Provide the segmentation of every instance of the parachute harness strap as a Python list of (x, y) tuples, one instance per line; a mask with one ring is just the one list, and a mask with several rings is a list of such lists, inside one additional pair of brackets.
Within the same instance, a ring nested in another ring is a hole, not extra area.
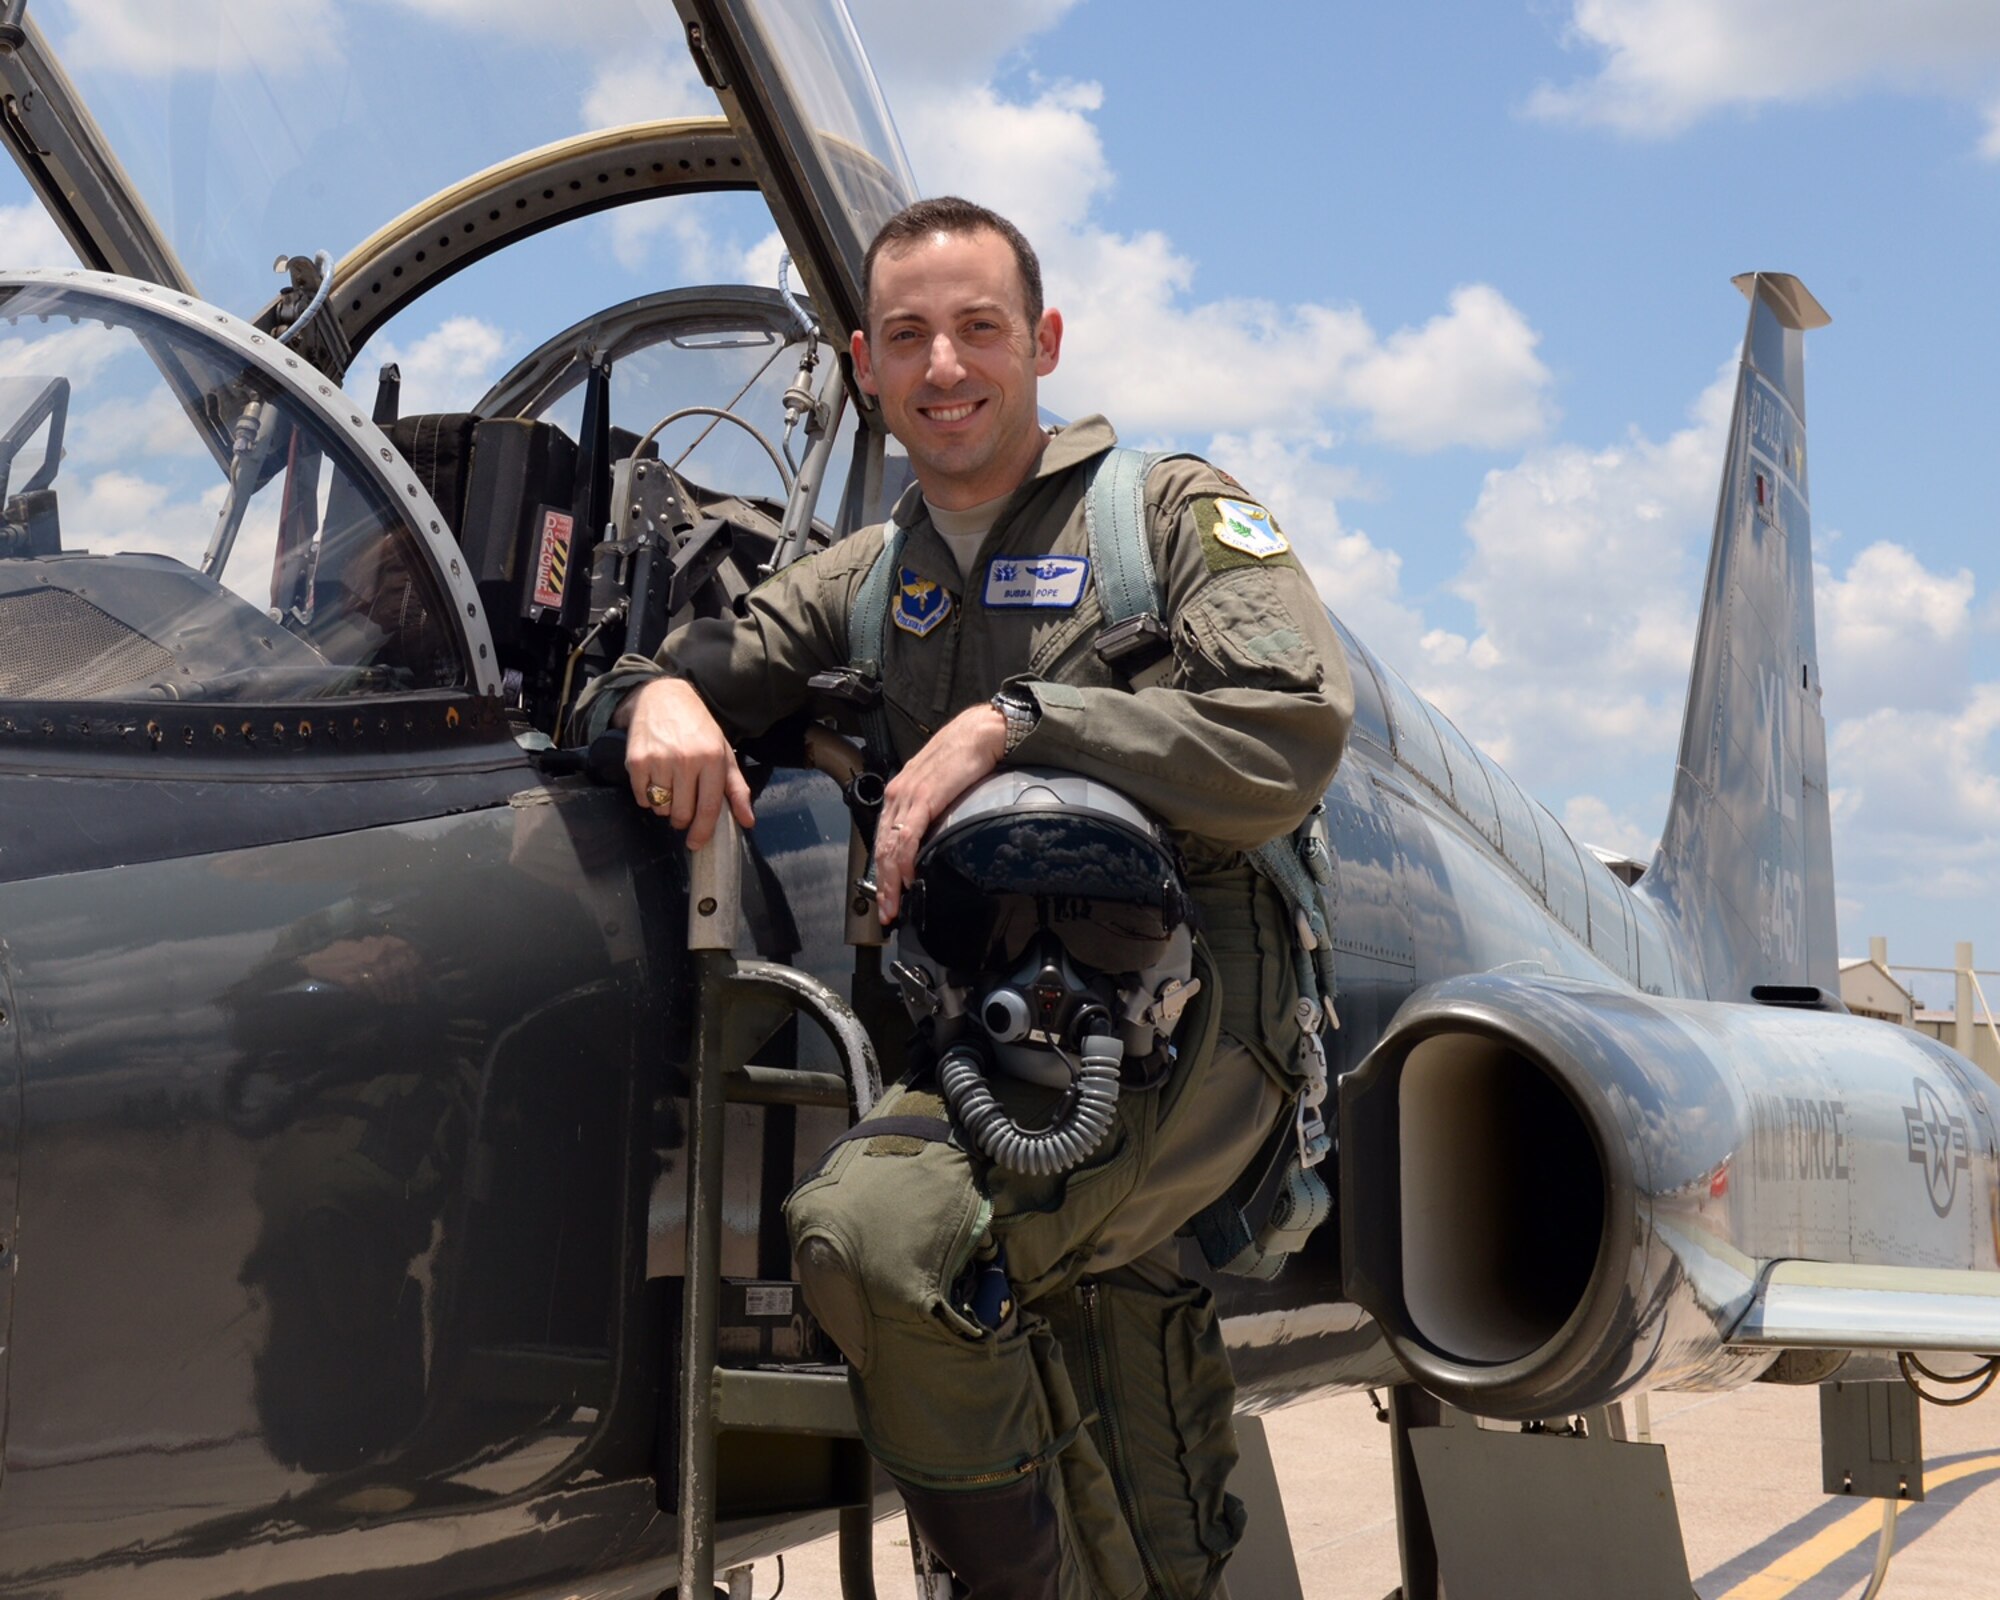
[[(883, 548), (857, 590), (849, 620), (849, 663), (857, 673), (880, 684), (886, 649), (886, 633), (890, 600), (900, 568), (900, 561), (908, 531), (893, 514), (883, 527)], [(873, 704), (860, 712), (863, 734), (871, 756), (886, 771), (894, 761), (884, 700), (878, 695)]]

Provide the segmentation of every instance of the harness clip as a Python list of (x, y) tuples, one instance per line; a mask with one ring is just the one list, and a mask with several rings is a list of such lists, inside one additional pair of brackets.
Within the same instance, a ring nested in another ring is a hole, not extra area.
[(1148, 612), (1140, 612), (1124, 618), (1101, 631), (1093, 646), (1100, 660), (1129, 677), (1159, 662), (1171, 652), (1171, 643), (1168, 629), (1158, 616)]
[(871, 711), (881, 704), (883, 693), (881, 682), (874, 673), (853, 667), (845, 667), (826, 670), (813, 674), (808, 681), (808, 689), (815, 696), (839, 706), (859, 711)]

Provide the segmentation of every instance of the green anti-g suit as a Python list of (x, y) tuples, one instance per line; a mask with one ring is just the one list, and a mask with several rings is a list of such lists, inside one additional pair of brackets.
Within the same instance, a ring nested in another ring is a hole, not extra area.
[[(1093, 649), (1104, 622), (1090, 581), (1056, 586), (1055, 604), (1025, 605), (1006, 568), (1023, 557), (1089, 557), (1081, 466), (1116, 443), (1109, 424), (1097, 417), (1055, 431), (1035, 471), (1007, 503), (965, 577), (912, 490), (898, 510), (906, 537), (879, 666), (896, 762), (908, 760), (948, 719), (1008, 686), (1032, 697), (1040, 717), (1008, 762), (1073, 770), (1118, 787), (1163, 820), (1181, 848), (1201, 916), (1203, 994), (1182, 1021), (1178, 1065), (1158, 1087), (1121, 1096), (1115, 1128), (1086, 1165), (1062, 1178), (1025, 1179), (957, 1146), (896, 1134), (842, 1143), (791, 1198), (787, 1212), (808, 1303), (847, 1355), (865, 1438), (974, 1596), (1194, 1597), (1208, 1593), (1240, 1530), (1240, 1509), (1222, 1490), (1234, 1453), (1229, 1372), (1207, 1293), (1179, 1277), (1173, 1233), (1240, 1173), (1297, 1087), (1299, 1040), (1289, 918), (1278, 895), (1239, 854), (1293, 829), (1328, 786), (1352, 716), (1352, 692), (1342, 651), (1307, 574), (1233, 479), (1191, 458), (1162, 461), (1147, 479), (1147, 528), (1173, 660), (1154, 686), (1130, 689)], [(733, 737), (754, 735), (803, 706), (812, 674), (875, 655), (847, 638), (856, 592), (883, 546), (871, 530), (794, 565), (754, 590), (741, 620), (697, 622), (668, 639), (658, 664), (626, 659), (597, 692), (617, 692), (660, 670), (689, 680)], [(996, 1334), (965, 1314), (953, 1290), (974, 1254), (1002, 1242), (1020, 1315)], [(931, 1086), (904, 1084), (886, 1095), (874, 1115), (946, 1115)], [(1060, 1573), (988, 1572), (1053, 1534), (1061, 1539)]]

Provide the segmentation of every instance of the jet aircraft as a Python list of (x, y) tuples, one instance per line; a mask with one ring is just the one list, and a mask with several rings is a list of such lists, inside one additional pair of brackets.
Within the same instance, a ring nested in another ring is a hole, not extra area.
[[(837, 1373), (795, 1295), (778, 1202), (877, 1087), (862, 1027), (890, 1010), (880, 951), (852, 900), (870, 775), (824, 730), (749, 755), (760, 798), (756, 833), (702, 863), (567, 743), (576, 693), (623, 649), (651, 649), (676, 620), (727, 610), (763, 570), (878, 521), (907, 472), (845, 364), (867, 238), (918, 190), (843, 0), (677, 0), (672, 18), (724, 114), (606, 126), (466, 173), (333, 256), (275, 238), (287, 281), (269, 303), (211, 304), (190, 264), (255, 225), (176, 166), (225, 97), (199, 86), (113, 116), (117, 72), (57, 51), (71, 14), (52, 0), (15, 0), (0, 16), (0, 135), (84, 266), (0, 273), (0, 1415), (0, 1592), (49, 1596), (651, 1594), (843, 1525), (849, 1596), (864, 1594), (871, 1485)], [(1954, 1372), (2000, 1345), (2000, 1094), (1961, 1056), (1839, 1006), (1825, 754), (1812, 610), (1802, 338), (1826, 316), (1796, 279), (1742, 278), (1751, 309), (1670, 815), (1656, 859), (1612, 870), (1350, 632), (1358, 721), (1324, 811), (1335, 858), (1337, 1217), (1272, 1281), (1216, 1277), (1246, 1415), (1329, 1388), (1395, 1385), (1409, 1600), (1471, 1535), (1453, 1468), (1490, 1438), (1569, 1452), (1508, 1467), (1532, 1501), (1577, 1492), (1573, 1441), (1441, 1425), (1414, 1385), (1477, 1417), (1546, 1425), (1650, 1388), (1865, 1379), (1881, 1395), (1910, 1355)], [(395, 373), (354, 370), (354, 355), (399, 312), (569, 221), (648, 200), (760, 191), (804, 285), (680, 284), (557, 327), (466, 413), (402, 415)], [(1595, 1451), (1582, 1474), (1641, 1501), (1659, 1478)]]

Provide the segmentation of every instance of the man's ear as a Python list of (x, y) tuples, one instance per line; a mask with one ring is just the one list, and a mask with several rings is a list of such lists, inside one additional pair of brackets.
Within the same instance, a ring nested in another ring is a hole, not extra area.
[(858, 384), (863, 392), (871, 396), (879, 396), (879, 391), (873, 376), (868, 341), (864, 331), (856, 330), (851, 334), (850, 352)]
[(1048, 376), (1058, 366), (1063, 329), (1063, 320), (1060, 312), (1050, 307), (1043, 312), (1036, 329), (1036, 371), (1038, 376)]

